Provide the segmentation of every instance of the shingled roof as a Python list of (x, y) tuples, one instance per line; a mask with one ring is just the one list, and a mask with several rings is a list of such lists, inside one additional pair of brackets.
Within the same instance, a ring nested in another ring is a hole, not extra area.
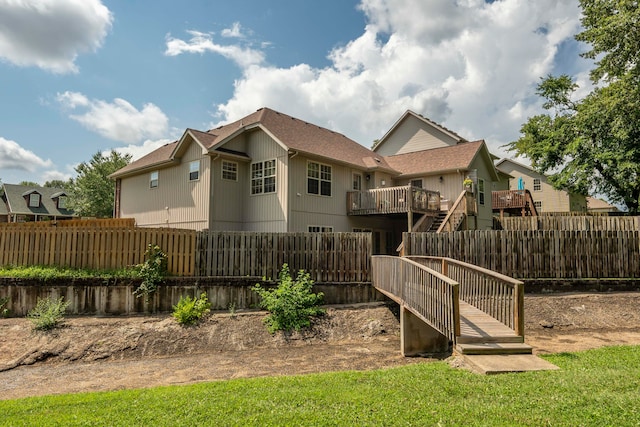
[[(75, 216), (74, 211), (67, 209), (58, 209), (54, 199), (58, 197), (66, 194), (64, 189), (58, 188), (28, 186), (9, 184), (4, 184), (4, 188), (7, 212), (11, 214), (28, 215), (43, 215), (61, 217), (70, 217)], [(39, 207), (30, 207), (27, 201), (28, 195), (35, 192), (41, 195)]]
[(454, 170), (465, 170), (469, 168), (473, 160), (485, 144), (483, 140), (460, 143), (453, 146), (426, 150), (390, 156), (385, 157), (389, 165), (400, 172), (401, 176), (422, 175), (442, 172)]
[(319, 126), (267, 108), (262, 108), (241, 119), (217, 128), (204, 132), (188, 128), (180, 140), (162, 147), (146, 156), (130, 164), (110, 176), (115, 177), (121, 176), (158, 165), (169, 163), (175, 160), (187, 135), (191, 135), (197, 142), (210, 152), (224, 153), (224, 144), (243, 132), (250, 131), (256, 128), (261, 128), (272, 136), (280, 143), (284, 145), (288, 150), (326, 159), (330, 161), (343, 163), (367, 170), (383, 170), (396, 174), (383, 157), (341, 134)]

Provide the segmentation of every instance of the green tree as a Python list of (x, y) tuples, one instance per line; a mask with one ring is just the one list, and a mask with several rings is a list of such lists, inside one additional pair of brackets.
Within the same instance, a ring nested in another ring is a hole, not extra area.
[(113, 150), (106, 156), (99, 152), (94, 155), (89, 162), (84, 162), (78, 165), (75, 169), (77, 177), (72, 180), (69, 189), (69, 207), (79, 215), (105, 218), (113, 215), (115, 183), (112, 179), (108, 178), (109, 175), (127, 165), (132, 157), (128, 154), (123, 155)]
[(40, 184), (37, 183), (32, 181), (25, 181), (27, 180), (19, 182), (21, 183), (18, 184), (22, 186), (35, 187), (40, 187)]
[(46, 181), (43, 186), (43, 187), (52, 188), (61, 188), (65, 189), (70, 188), (71, 184), (71, 180), (64, 181), (62, 180), (57, 180), (53, 179), (55, 180)]
[(537, 171), (548, 175), (551, 183), (556, 187), (584, 194), (597, 193), (607, 196), (611, 202), (623, 204), (632, 213), (640, 213), (640, 93), (638, 61), (640, 57), (640, 11), (637, 2), (625, 1), (581, 0), (583, 30), (575, 39), (589, 43), (593, 48), (582, 56), (598, 59), (590, 76), (596, 88), (582, 99), (575, 100), (575, 92), (578, 87), (569, 76), (546, 76), (538, 86), (537, 94), (545, 100), (543, 106), (549, 113), (532, 117), (521, 127), (521, 137), (507, 145), (511, 151), (529, 158)]

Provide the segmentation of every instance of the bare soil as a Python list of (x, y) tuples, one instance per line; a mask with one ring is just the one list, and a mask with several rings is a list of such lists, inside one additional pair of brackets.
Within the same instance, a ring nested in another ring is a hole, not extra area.
[[(378, 304), (346, 307), (329, 307), (325, 316), (316, 319), (311, 329), (290, 334), (269, 334), (263, 323), (265, 312), (214, 313), (196, 327), (181, 327), (168, 315), (125, 317), (68, 317), (60, 328), (47, 332), (34, 332), (29, 321), (22, 318), (0, 319), (0, 400), (40, 395), (146, 387), (261, 376), (291, 375), (330, 371), (378, 369), (447, 358), (451, 354), (441, 354), (418, 358), (405, 358), (400, 355), (399, 323), (395, 313), (398, 307)], [(526, 340), (537, 354), (582, 350), (610, 345), (640, 344), (640, 293), (594, 293), (525, 296)]]

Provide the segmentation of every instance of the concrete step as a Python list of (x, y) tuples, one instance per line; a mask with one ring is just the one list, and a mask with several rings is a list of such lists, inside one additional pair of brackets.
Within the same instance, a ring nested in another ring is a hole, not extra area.
[(468, 367), (473, 371), (482, 374), (495, 374), (515, 372), (540, 371), (543, 370), (558, 370), (558, 367), (532, 354), (516, 354), (514, 355), (464, 355), (460, 356), (464, 362), (464, 366)]
[(473, 343), (469, 344), (461, 343), (457, 343), (455, 349), (457, 352), (463, 355), (486, 355), (519, 354), (532, 354), (532, 348), (529, 344), (522, 343), (484, 342), (486, 343)]

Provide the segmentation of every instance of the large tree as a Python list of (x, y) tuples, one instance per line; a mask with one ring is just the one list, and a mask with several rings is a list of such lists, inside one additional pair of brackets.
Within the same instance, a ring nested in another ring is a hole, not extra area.
[(566, 75), (558, 77), (548, 76), (539, 84), (537, 93), (546, 100), (543, 106), (549, 113), (531, 117), (521, 128), (521, 137), (508, 145), (511, 150), (530, 159), (534, 169), (549, 176), (551, 183), (557, 188), (563, 188), (584, 194), (593, 193), (604, 194), (611, 202), (624, 204), (631, 213), (640, 213), (640, 87), (639, 83), (640, 35), (640, 9), (635, 1), (581, 0), (583, 30), (575, 39), (589, 43), (592, 49), (582, 55), (597, 60), (591, 74), (595, 89), (583, 99), (575, 99), (576, 84)]
[(69, 192), (69, 207), (79, 215), (104, 218), (113, 216), (115, 181), (109, 178), (109, 175), (127, 165), (132, 158), (129, 154), (123, 155), (113, 150), (106, 156), (99, 152), (94, 155), (89, 162), (83, 162), (76, 167), (77, 177), (71, 181)]

